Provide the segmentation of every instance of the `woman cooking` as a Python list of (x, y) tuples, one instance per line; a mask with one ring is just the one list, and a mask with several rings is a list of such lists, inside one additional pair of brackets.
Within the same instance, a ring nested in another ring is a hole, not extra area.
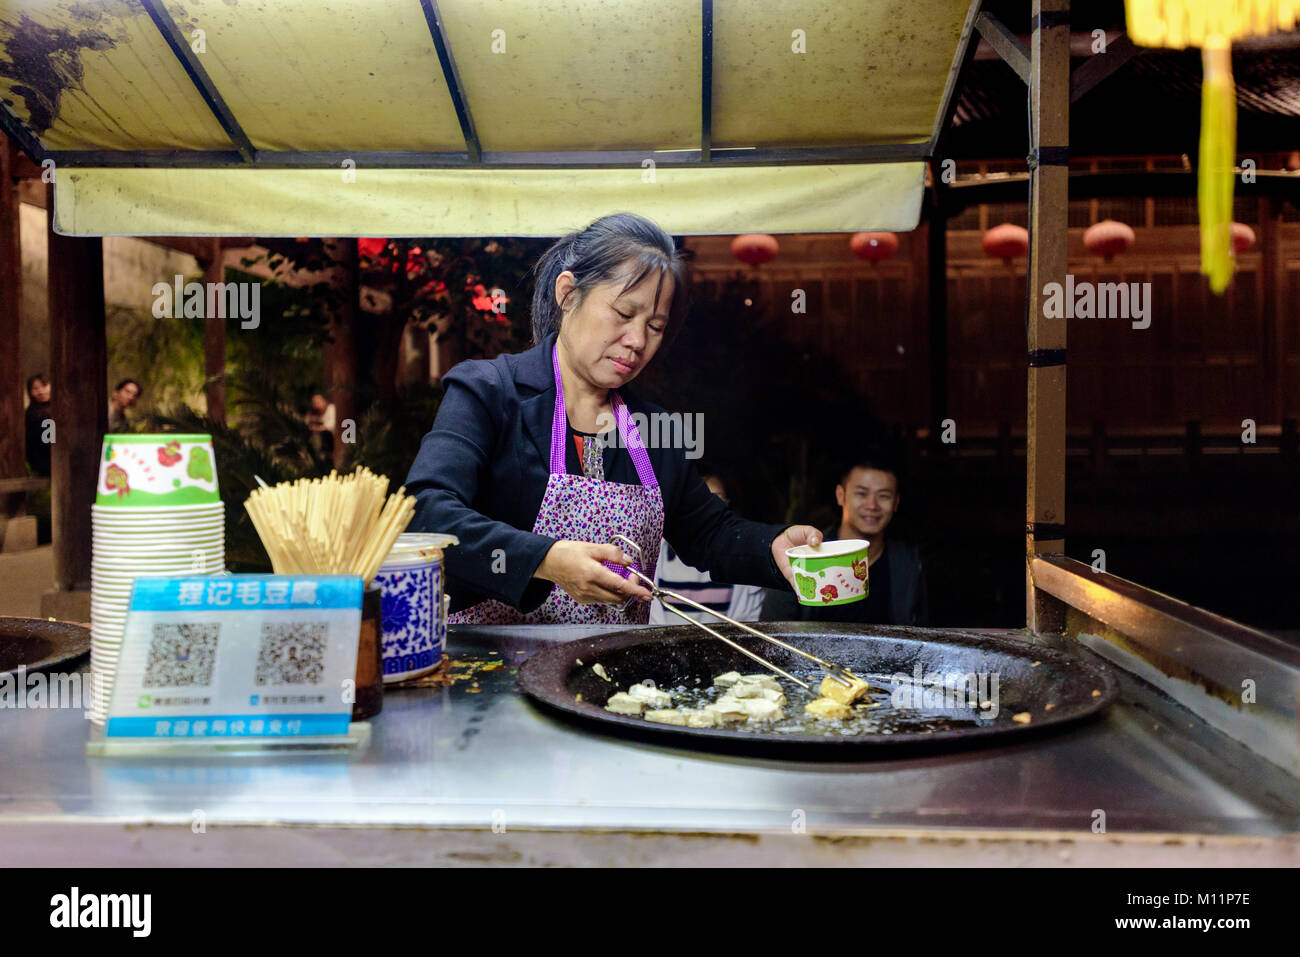
[(687, 314), (688, 282), (684, 264), (669, 234), (642, 217), (624, 212), (602, 218), (554, 243), (536, 263), (532, 321), (535, 346), (524, 353), (462, 362), (443, 376), (444, 395), (431, 431), (425, 437), (405, 484), (419, 502), (409, 530), (452, 533), (461, 541), (444, 559), (453, 623), (645, 623), (651, 592), (624, 568), (633, 562), (612, 540), (619, 533), (639, 545), (643, 572), (653, 579), (661, 535), (687, 563), (708, 571), (715, 581), (785, 588), (792, 582), (786, 548), (821, 542), (821, 532), (807, 525), (787, 527), (741, 520), (709, 489), (681, 448), (646, 448), (631, 415), (664, 412), (625, 390), (680, 328)]

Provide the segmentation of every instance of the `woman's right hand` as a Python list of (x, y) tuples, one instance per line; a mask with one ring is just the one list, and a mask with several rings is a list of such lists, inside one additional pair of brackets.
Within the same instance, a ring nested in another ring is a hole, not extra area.
[(534, 577), (553, 582), (580, 603), (621, 604), (632, 596), (648, 600), (654, 596), (638, 579), (622, 577), (604, 566), (602, 561), (628, 566), (634, 560), (614, 544), (599, 544), (570, 540), (559, 540), (552, 545), (534, 573)]

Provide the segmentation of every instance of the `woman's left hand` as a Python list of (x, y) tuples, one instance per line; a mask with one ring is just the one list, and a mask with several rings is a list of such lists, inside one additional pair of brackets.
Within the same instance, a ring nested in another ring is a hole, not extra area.
[(793, 574), (789, 560), (785, 553), (786, 549), (802, 545), (819, 546), (823, 539), (821, 531), (809, 525), (798, 525), (788, 528), (772, 542), (771, 550), (777, 566), (793, 588), (794, 584)]

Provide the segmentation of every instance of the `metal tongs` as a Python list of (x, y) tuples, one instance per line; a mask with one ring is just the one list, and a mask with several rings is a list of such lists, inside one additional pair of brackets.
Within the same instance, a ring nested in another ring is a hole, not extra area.
[[(666, 601), (665, 597), (678, 601), (710, 614), (755, 636), (814, 662), (834, 680), (847, 687), (851, 687), (855, 677), (846, 667), (827, 661), (791, 645), (672, 591), (660, 588), (656, 583), (637, 568), (627, 567), (627, 571), (641, 580), (656, 598), (660, 599), (664, 607), (690, 623), (702, 629), (775, 673), (784, 677), (808, 691), (812, 690), (809, 685), (767, 660), (693, 618)], [(624, 535), (614, 535), (612, 541), (620, 545), (624, 552), (632, 556), (636, 564), (642, 564), (642, 554), (639, 546)], [(637, 598), (631, 597), (621, 607), (626, 607)]]

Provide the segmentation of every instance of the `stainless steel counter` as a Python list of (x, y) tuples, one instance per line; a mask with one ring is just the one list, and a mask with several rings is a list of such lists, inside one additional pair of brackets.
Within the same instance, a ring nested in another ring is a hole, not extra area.
[(453, 627), (451, 656), (501, 658), (508, 667), (481, 675), (478, 694), (468, 686), (390, 691), (361, 756), (207, 760), (89, 759), (83, 753), (91, 727), (79, 710), (0, 710), (0, 861), (16, 864), (615, 863), (1285, 863), (1300, 864), (1300, 785), (1173, 703), (1128, 680), (1120, 702), (1097, 721), (1023, 744), (923, 758), (857, 763), (806, 763), (733, 757), (646, 745), (581, 729), (543, 714), (515, 691), (512, 669), (541, 644), (601, 633), (608, 627)]

